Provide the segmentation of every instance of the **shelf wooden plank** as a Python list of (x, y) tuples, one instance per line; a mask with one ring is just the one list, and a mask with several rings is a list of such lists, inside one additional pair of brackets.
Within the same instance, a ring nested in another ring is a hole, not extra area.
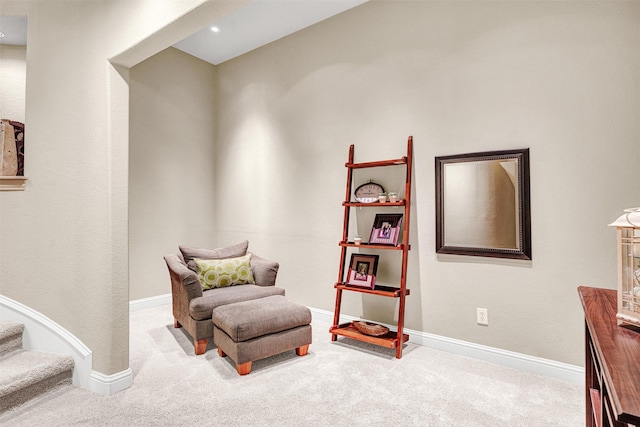
[(392, 349), (397, 347), (403, 343), (409, 341), (409, 335), (403, 333), (402, 342), (398, 343), (397, 333), (394, 331), (390, 331), (386, 334), (381, 336), (371, 336), (363, 334), (353, 327), (352, 322), (330, 327), (330, 333), (369, 343), (380, 346)]
[(356, 202), (346, 201), (342, 203), (343, 206), (358, 207), (370, 207), (377, 206), (375, 207), (404, 206), (405, 204), (405, 199), (395, 202), (383, 202), (385, 203), (377, 202), (366, 203), (360, 202)]
[(358, 163), (352, 163), (348, 162), (344, 165), (348, 168), (354, 169), (365, 168), (379, 167), (390, 166), (402, 165), (407, 164), (407, 156), (398, 159), (394, 159), (378, 161)]
[[(365, 247), (369, 249), (397, 250), (403, 251), (404, 247), (404, 244), (400, 244), (396, 246), (390, 245), (378, 244), (362, 243), (357, 245), (353, 242), (348, 241), (339, 242), (339, 246), (352, 247)], [(411, 249), (409, 244), (408, 246), (408, 250)]]
[[(389, 286), (378, 285), (373, 289), (366, 288), (354, 286), (349, 285), (345, 283), (339, 282), (334, 285), (335, 288), (349, 291), (372, 294), (389, 297), (400, 297), (403, 289)], [(410, 290), (405, 288), (405, 295), (410, 295)]]

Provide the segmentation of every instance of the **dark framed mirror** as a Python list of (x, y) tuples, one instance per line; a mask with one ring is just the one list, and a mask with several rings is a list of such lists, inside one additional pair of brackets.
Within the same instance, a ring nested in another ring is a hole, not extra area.
[(436, 199), (436, 252), (442, 254), (451, 254), (532, 260), (529, 164), (529, 149), (524, 149), (472, 153), (435, 157)]

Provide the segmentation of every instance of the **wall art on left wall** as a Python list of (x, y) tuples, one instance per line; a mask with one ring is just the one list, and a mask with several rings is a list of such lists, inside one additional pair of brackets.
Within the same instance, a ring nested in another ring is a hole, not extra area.
[(25, 126), (23, 123), (6, 119), (0, 120), (0, 176), (24, 176), (24, 130)]

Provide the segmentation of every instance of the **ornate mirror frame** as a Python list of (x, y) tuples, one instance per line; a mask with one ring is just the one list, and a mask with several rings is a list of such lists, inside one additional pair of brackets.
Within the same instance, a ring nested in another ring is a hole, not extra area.
[(436, 206), (436, 253), (527, 260), (532, 260), (529, 161), (529, 149), (519, 149), (444, 156), (435, 158)]

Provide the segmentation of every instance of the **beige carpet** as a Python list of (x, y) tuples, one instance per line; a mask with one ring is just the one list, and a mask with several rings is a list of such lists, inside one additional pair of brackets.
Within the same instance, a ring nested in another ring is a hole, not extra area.
[(582, 387), (468, 358), (409, 344), (405, 348), (402, 359), (396, 361), (393, 351), (349, 340), (332, 343), (328, 332), (329, 324), (313, 320), (313, 343), (307, 356), (297, 357), (293, 351), (254, 363), (252, 374), (239, 377), (231, 360), (219, 358), (211, 343), (205, 356), (194, 356), (191, 340), (181, 331), (173, 329), (170, 305), (131, 313), (131, 368), (135, 374), (133, 387), (107, 398), (72, 386), (60, 389), (37, 401), (0, 415), (0, 423), (3, 427), (22, 426), (359, 426), (518, 426), (584, 426), (584, 396)]

